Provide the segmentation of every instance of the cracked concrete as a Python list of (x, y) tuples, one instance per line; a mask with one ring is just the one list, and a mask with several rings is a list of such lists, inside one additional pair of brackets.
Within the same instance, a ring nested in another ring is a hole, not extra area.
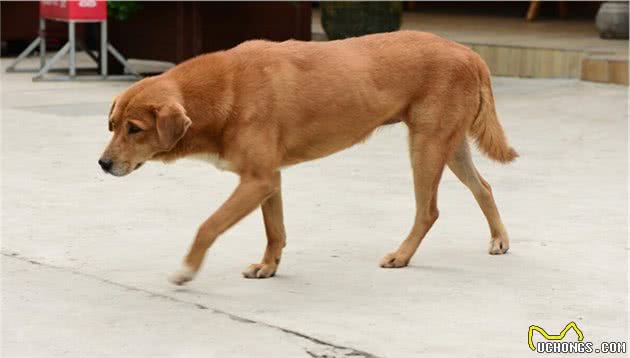
[(378, 260), (402, 241), (411, 224), (414, 206), (404, 127), (394, 126), (379, 131), (367, 143), (322, 160), (287, 169), (283, 179), (288, 243), (278, 275), (270, 280), (244, 280), (240, 276), (241, 269), (260, 258), (265, 244), (261, 215), (256, 212), (227, 233), (213, 246), (197, 279), (184, 288), (172, 287), (165, 279), (179, 264), (199, 223), (228, 196), (238, 178), (198, 162), (184, 161), (168, 166), (152, 162), (127, 178), (104, 177), (95, 163), (109, 136), (105, 117), (111, 98), (128, 83), (31, 83), (27, 74), (2, 75), (2, 347), (4, 356), (121, 357), (125, 356), (190, 357), (518, 357), (531, 355), (525, 339), (529, 325), (536, 324), (555, 332), (574, 319), (590, 341), (624, 340), (628, 333), (627, 216), (627, 88), (565, 80), (494, 79), (498, 110), (510, 139), (522, 156), (514, 165), (504, 167), (475, 154), (476, 166), (491, 184), (512, 240), (510, 253), (500, 258), (486, 255), (487, 227), (470, 193), (447, 171), (440, 190), (440, 218), (406, 270), (384, 270), (377, 267)]
[[(198, 348), (181, 350), (177, 347), (169, 348), (164, 347), (154, 352), (146, 351), (144, 347), (132, 346), (121, 351), (103, 352), (96, 350), (89, 352), (90, 355), (106, 357), (135, 356), (162, 356), (166, 357), (179, 356), (185, 357), (201, 355), (232, 356), (239, 349), (231, 346), (248, 344), (262, 356), (295, 356), (307, 354), (313, 357), (340, 357), (379, 358), (374, 355), (348, 347), (341, 346), (315, 338), (299, 332), (246, 318), (200, 304), (144, 289), (123, 284), (67, 268), (53, 266), (19, 256), (19, 254), (3, 252), (3, 292), (19, 293), (18, 295), (8, 294), (2, 305), (14, 306), (28, 305), (35, 296), (45, 297), (44, 305), (55, 306), (55, 300), (61, 297), (70, 298), (67, 292), (69, 284), (93, 291), (103, 293), (94, 297), (93, 307), (101, 304), (95, 301), (125, 300), (119, 296), (113, 298), (114, 294), (131, 296), (130, 292), (140, 293), (152, 298), (207, 311), (211, 314), (223, 316), (219, 318), (202, 316), (195, 315), (193, 310), (186, 310), (181, 306), (177, 311), (180, 316), (169, 330), (177, 328), (185, 332), (193, 333), (194, 327), (184, 326), (186, 316), (190, 315), (192, 320), (199, 319), (206, 325), (211, 324), (215, 327), (221, 327), (223, 335), (232, 330), (233, 339), (216, 345), (218, 349), (201, 352)], [(42, 317), (37, 317), (37, 310), (30, 311), (30, 320), (20, 322), (20, 327), (3, 326), (28, 341), (28, 329), (41, 322)], [(3, 346), (4, 351), (17, 356), (29, 355), (40, 356), (39, 350), (30, 348), (31, 342), (15, 347), (13, 340), (9, 340), (7, 345)], [(74, 343), (62, 340), (45, 349), (55, 355), (69, 353)], [(65, 309), (54, 313), (61, 320), (70, 315), (76, 314), (70, 305), (65, 304)], [(32, 286), (27, 290), (20, 286), (21, 278), (26, 273), (38, 279), (29, 282)], [(93, 324), (90, 320), (80, 320), (74, 324), (77, 328), (94, 329)], [(284, 343), (277, 346), (272, 344), (258, 351), (261, 343), (261, 339), (277, 340)], [(160, 312), (170, 309), (170, 305), (161, 308), (159, 303), (153, 302), (148, 306)], [(139, 320), (139, 324), (145, 327), (151, 324), (150, 320)], [(2, 312), (10, 322), (14, 318), (10, 312)], [(136, 341), (139, 337), (118, 337), (123, 341), (129, 339)], [(146, 337), (153, 340), (150, 330), (142, 333)], [(102, 284), (116, 288), (114, 292), (102, 287)], [(208, 336), (211, 332), (201, 333), (202, 341)], [(115, 329), (107, 333), (115, 337), (117, 333)], [(237, 323), (224, 322), (224, 316)], [(121, 316), (129, 312), (124, 309), (120, 309)], [(137, 316), (141, 313), (132, 309), (131, 312)], [(48, 339), (55, 341), (54, 333)], [(49, 316), (45, 314), (44, 320), (50, 320)], [(151, 316), (156, 312), (144, 312)], [(68, 274), (73, 275), (68, 283)], [(241, 324), (257, 326), (245, 327)], [(30, 266), (25, 264), (35, 265), (34, 269)], [(13, 302), (16, 297), (19, 302)], [(243, 335), (249, 337), (244, 340)]]

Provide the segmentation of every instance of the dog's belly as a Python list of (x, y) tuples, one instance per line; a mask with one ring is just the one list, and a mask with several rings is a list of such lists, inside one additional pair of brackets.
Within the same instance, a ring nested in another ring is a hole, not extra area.
[(344, 120), (326, 121), (302, 127), (299, 131), (294, 132), (284, 137), (286, 150), (282, 162), (283, 166), (291, 165), (306, 161), (314, 160), (325, 157), (348, 148), (367, 139), (380, 125), (392, 124), (400, 122), (400, 118), (396, 117), (385, 120), (369, 121)]

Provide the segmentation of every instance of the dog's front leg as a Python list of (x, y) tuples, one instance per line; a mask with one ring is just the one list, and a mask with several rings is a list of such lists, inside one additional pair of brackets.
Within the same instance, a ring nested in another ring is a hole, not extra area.
[(271, 175), (267, 178), (241, 177), (241, 181), (236, 189), (224, 204), (200, 226), (192, 246), (184, 261), (183, 267), (174, 274), (170, 279), (174, 284), (180, 285), (193, 279), (200, 267), (206, 252), (218, 236), (259, 206), (266, 198), (274, 194), (279, 188), (279, 176)]
[(261, 206), (267, 239), (267, 245), (261, 262), (248, 266), (242, 275), (246, 278), (268, 278), (274, 276), (280, 262), (282, 251), (286, 242), (286, 237), (284, 225), (281, 193), (280, 176), (279, 171), (277, 174), (278, 186), (278, 190), (264, 201)]

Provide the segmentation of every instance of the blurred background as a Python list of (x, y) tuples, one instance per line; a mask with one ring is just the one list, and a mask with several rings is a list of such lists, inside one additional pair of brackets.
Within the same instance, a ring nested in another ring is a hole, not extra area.
[[(262, 38), (279, 41), (289, 39), (321, 41), (378, 32), (406, 29), (432, 32), (467, 45), (482, 55), (495, 75), (540, 78), (570, 78), (609, 83), (628, 84), (628, 3), (595, 1), (575, 2), (562, 1), (430, 2), (413, 1), (395, 2), (144, 2), (108, 2), (108, 39), (141, 73), (158, 73), (177, 63), (199, 54), (229, 48), (249, 39)], [(1, 2), (1, 36), (3, 57), (17, 56), (38, 34), (38, 2)], [(49, 51), (57, 49), (67, 41), (67, 23), (48, 21), (46, 35)], [(89, 49), (98, 47), (98, 24), (84, 24), (77, 27), (77, 38)], [(110, 73), (122, 72), (122, 66), (110, 58)]]

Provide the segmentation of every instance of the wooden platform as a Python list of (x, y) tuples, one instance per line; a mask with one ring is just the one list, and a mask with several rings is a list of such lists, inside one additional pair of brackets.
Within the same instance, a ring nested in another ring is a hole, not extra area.
[[(404, 12), (402, 29), (425, 31), (431, 32), (469, 46), (485, 59), (494, 75), (502, 76), (542, 78), (578, 78), (584, 80), (628, 85), (628, 40), (604, 40), (599, 38), (593, 21), (581, 20), (541, 20), (527, 23), (524, 18), (454, 15), (412, 12)], [(313, 10), (313, 39), (325, 39), (325, 35), (321, 26), (319, 10)]]

